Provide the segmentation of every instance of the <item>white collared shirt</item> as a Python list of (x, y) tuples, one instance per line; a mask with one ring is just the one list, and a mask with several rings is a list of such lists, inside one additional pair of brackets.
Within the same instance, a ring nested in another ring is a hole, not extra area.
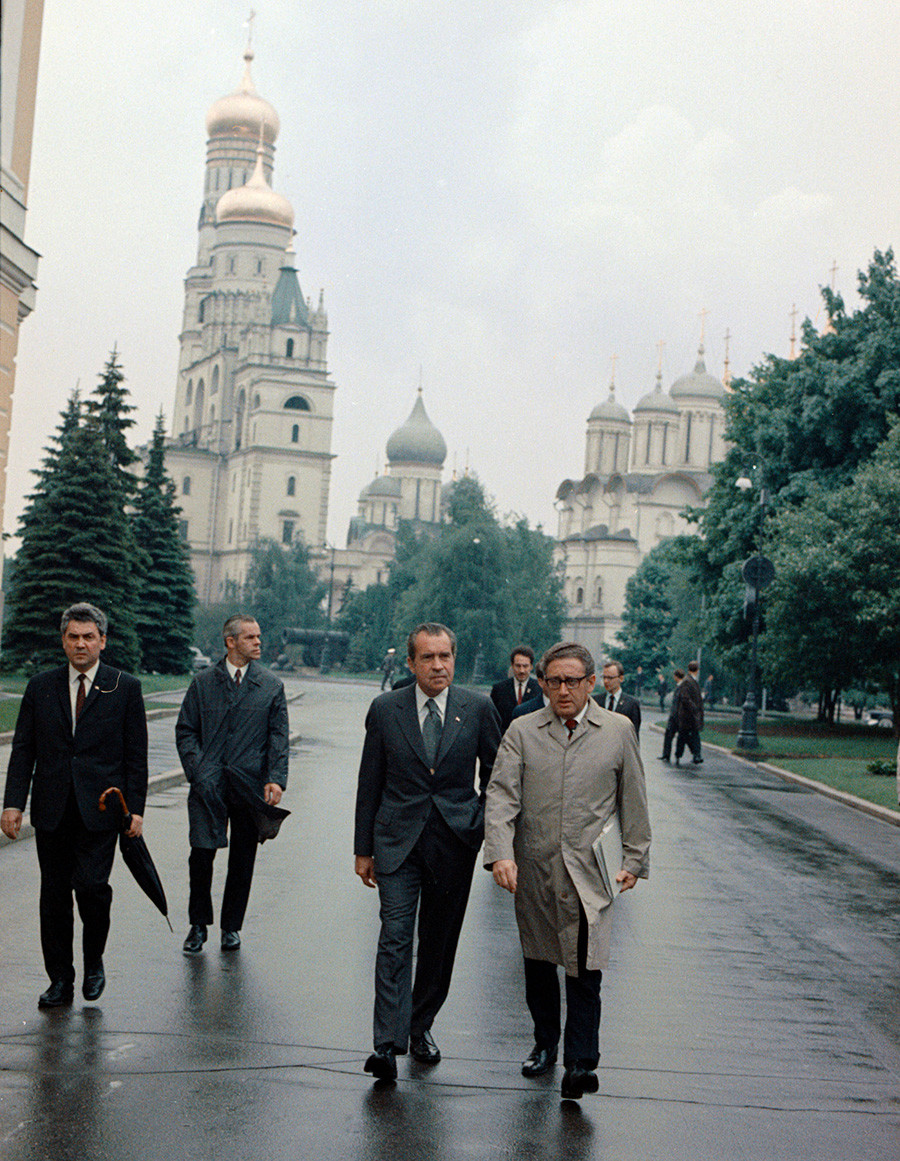
[(226, 656), (226, 666), (230, 679), (234, 682), (236, 674), (240, 671), (241, 675), (241, 684), (243, 684), (249, 663), (245, 663), (243, 667), (238, 667), (232, 664), (230, 660)]
[(611, 695), (604, 689), (602, 705), (603, 708), (610, 709), (609, 704), (609, 697), (613, 696), (614, 700), (612, 708), (613, 713), (617, 709), (621, 695), (621, 689), (617, 691), (612, 695)]
[[(416, 682), (416, 697), (418, 718), (421, 729), (428, 714), (428, 710), (426, 704), (429, 699), (429, 695), (425, 693)], [(435, 702), (443, 726), (446, 715), (446, 708), (449, 686), (431, 699)]]
[[(74, 735), (76, 723), (76, 703), (81, 673), (73, 667), (70, 662), (68, 667), (69, 675), (69, 685), (72, 731)], [(90, 693), (99, 667), (99, 660), (84, 672), (85, 679), (84, 686), (86, 696)]]
[[(581, 722), (588, 708), (588, 703), (587, 701), (577, 715), (576, 713), (574, 720), (579, 723)], [(569, 718), (559, 717), (560, 722), (565, 726), (567, 721), (572, 719)]]

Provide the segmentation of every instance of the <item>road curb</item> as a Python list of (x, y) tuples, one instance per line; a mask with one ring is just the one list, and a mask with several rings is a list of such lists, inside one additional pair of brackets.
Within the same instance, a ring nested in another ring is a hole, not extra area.
[[(186, 779), (182, 767), (152, 775), (148, 779), (148, 797), (154, 793), (163, 791), (173, 786), (185, 783)], [(0, 831), (0, 848), (34, 836), (34, 829), (30, 822), (30, 818), (26, 815), (23, 820), (18, 839), (12, 840)], [(289, 745), (294, 746), (302, 740), (302, 736), (299, 732), (289, 737)]]
[[(726, 748), (713, 743), (703, 742), (704, 748), (718, 752), (744, 764), (749, 767), (763, 769), (787, 781), (807, 788), (848, 806), (873, 816), (893, 826), (900, 827), (900, 811), (890, 809), (796, 773), (766, 762), (756, 762), (738, 755)], [(650, 728), (658, 732), (664, 733), (664, 727), (652, 722)]]

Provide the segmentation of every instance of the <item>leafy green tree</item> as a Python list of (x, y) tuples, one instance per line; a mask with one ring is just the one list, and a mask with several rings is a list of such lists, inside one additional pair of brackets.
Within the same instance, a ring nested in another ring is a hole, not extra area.
[[(761, 546), (774, 554), (781, 531), (780, 515), (801, 508), (814, 521), (816, 498), (848, 484), (888, 435), (889, 418), (900, 410), (900, 287), (892, 251), (876, 252), (867, 270), (858, 277), (863, 307), (848, 316), (841, 298), (825, 288), (822, 293), (835, 333), (817, 334), (809, 320), (804, 323), (804, 349), (795, 361), (769, 356), (744, 380), (736, 380), (727, 401), (727, 438), (734, 444), (723, 462), (713, 468), (714, 481), (706, 508), (692, 513), (702, 532), (697, 573), (707, 599), (706, 619), (724, 661), (735, 671), (747, 667), (747, 621), (743, 614), (745, 591), (739, 576), (741, 563)], [(776, 639), (773, 635), (760, 641), (760, 656), (767, 676), (787, 671), (770, 653)], [(735, 480), (750, 471), (755, 486), (745, 494), (736, 489)], [(822, 673), (818, 688), (831, 682), (834, 675)], [(767, 492), (765, 505), (760, 505), (760, 488)], [(764, 597), (762, 608), (765, 615), (769, 597)]]
[(391, 623), (391, 593), (387, 584), (373, 584), (362, 590), (353, 590), (344, 600), (337, 621), (337, 628), (348, 633), (350, 638), (346, 667), (357, 672), (370, 671), (379, 666), (389, 646), (393, 645), (401, 656), (405, 650), (405, 639), (399, 643), (392, 638)]
[(454, 629), (458, 643), (458, 667), (462, 673), (470, 672), (480, 648), (487, 676), (499, 676), (506, 671), (510, 649), (519, 643), (531, 643), (538, 651), (558, 639), (564, 617), (561, 577), (553, 562), (553, 541), (538, 529), (532, 530), (523, 519), (511, 526), (501, 526), (478, 480), (467, 476), (454, 484), (449, 507), (450, 520), (437, 535), (406, 542), (391, 576), (396, 595), (393, 618), (394, 638), (404, 641), (410, 629), (420, 621), (439, 621)]
[(88, 410), (98, 426), (122, 494), (127, 498), (135, 492), (136, 478), (127, 469), (137, 461), (137, 455), (128, 445), (125, 433), (136, 421), (128, 416), (136, 409), (128, 401), (129, 393), (124, 384), (124, 373), (118, 361), (117, 351), (114, 347), (100, 376), (100, 381), (88, 402)]
[(264, 659), (274, 660), (281, 650), (281, 632), (289, 627), (324, 628), (326, 618), (321, 605), (327, 593), (327, 584), (320, 582), (309, 565), (309, 549), (300, 541), (285, 549), (273, 540), (262, 540), (254, 547), (243, 594), (242, 610), (255, 616), (262, 630)]
[(9, 591), (9, 617), (5, 637), (5, 663), (9, 666), (50, 665), (60, 660), (59, 617), (66, 606), (83, 599), (100, 606), (110, 617), (105, 661), (133, 671), (140, 665), (140, 647), (134, 623), (135, 591), (134, 567), (138, 554), (113, 468), (105, 452), (102, 434), (91, 418), (81, 420), (77, 399), (64, 414), (56, 447), (49, 450), (35, 491), (20, 522), (21, 542)]
[(157, 419), (145, 472), (138, 485), (132, 518), (135, 539), (141, 552), (135, 620), (146, 670), (159, 673), (187, 673), (190, 669), (190, 647), (193, 637), (194, 582), (187, 547), (179, 534), (178, 517), (180, 510), (175, 503), (175, 485), (165, 472), (165, 431), (161, 412)]
[(777, 571), (768, 607), (769, 620), (766, 636), (767, 669), (776, 676), (788, 674), (819, 690), (822, 715), (832, 719), (838, 693), (852, 686), (874, 681), (890, 698), (896, 725), (900, 720), (900, 526), (900, 420), (895, 420), (892, 431), (869, 462), (861, 467), (851, 483), (837, 490), (813, 489), (805, 503), (782, 513), (775, 526), (773, 555)]

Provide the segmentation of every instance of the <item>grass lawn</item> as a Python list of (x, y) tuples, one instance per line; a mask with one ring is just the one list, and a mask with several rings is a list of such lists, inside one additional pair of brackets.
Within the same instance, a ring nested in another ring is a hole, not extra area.
[[(144, 695), (185, 688), (191, 680), (191, 675), (166, 676), (141, 674), (140, 678)], [(14, 729), (19, 707), (19, 696), (0, 699), (0, 732)], [(29, 679), (21, 674), (3, 675), (0, 679), (0, 692), (15, 695), (22, 695)], [(148, 708), (164, 708), (167, 703), (161, 700), (155, 700), (147, 703)]]
[[(866, 772), (867, 764), (879, 758), (895, 768), (898, 740), (888, 731), (849, 723), (830, 727), (824, 724), (807, 720), (785, 718), (776, 720), (759, 720), (758, 731), (761, 747), (757, 755), (759, 759), (885, 807), (897, 809), (897, 784), (894, 777), (877, 776)], [(734, 749), (740, 721), (714, 718), (708, 719), (702, 736), (704, 740), (730, 749)]]

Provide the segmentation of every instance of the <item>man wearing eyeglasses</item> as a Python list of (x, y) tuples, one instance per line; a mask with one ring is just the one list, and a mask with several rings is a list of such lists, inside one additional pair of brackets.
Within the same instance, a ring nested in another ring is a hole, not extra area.
[(567, 641), (553, 646), (541, 659), (548, 707), (512, 721), (501, 743), (487, 791), (484, 862), (498, 884), (513, 893), (525, 967), (526, 1000), (534, 1023), (534, 1048), (522, 1067), (523, 1076), (536, 1078), (556, 1063), (560, 1033), (560, 994), (557, 966), (564, 967), (567, 1011), (563, 1044), (562, 1098), (577, 1099), (598, 1089), (600, 990), (602, 975), (608, 961), (613, 895), (604, 886), (599, 843), (606, 824), (617, 811), (622, 838), (622, 863), (608, 872), (621, 893), (649, 874), (650, 831), (644, 777), (635, 731), (624, 716), (600, 707), (590, 696), (596, 680), (592, 655), (581, 645)]

